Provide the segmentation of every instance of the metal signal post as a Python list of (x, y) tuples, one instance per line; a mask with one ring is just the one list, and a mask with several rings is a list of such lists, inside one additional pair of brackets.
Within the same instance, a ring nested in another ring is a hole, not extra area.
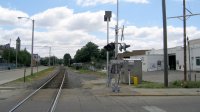
[[(112, 12), (110, 11), (105, 11), (104, 20), (105, 21), (107, 22), (107, 46), (109, 43), (109, 23), (112, 16)], [(107, 70), (107, 75), (108, 79), (107, 82), (107, 86), (109, 86), (109, 51), (107, 51), (107, 68), (106, 66)]]

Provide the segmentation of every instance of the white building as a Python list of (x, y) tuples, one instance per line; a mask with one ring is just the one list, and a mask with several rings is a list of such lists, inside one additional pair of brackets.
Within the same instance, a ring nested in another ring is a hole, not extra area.
[(162, 70), (163, 68), (163, 55), (157, 54), (146, 54), (144, 55), (132, 56), (129, 58), (134, 59), (139, 59), (139, 57), (142, 61), (142, 71), (149, 71)]
[[(138, 59), (138, 58), (142, 59), (143, 64), (142, 70), (145, 71), (150, 71), (161, 70), (164, 68), (163, 53), (163, 49), (157, 50), (153, 50), (155, 49), (147, 51), (146, 50), (145, 54), (139, 55), (133, 55), (129, 57), (133, 59)], [(187, 70), (189, 70), (191, 68), (192, 71), (200, 71), (200, 39), (195, 39), (197, 40), (193, 40), (189, 41), (189, 48), (187, 45)], [(184, 69), (184, 64), (183, 57), (184, 59), (183, 51), (183, 47), (182, 47), (178, 46), (180, 47), (168, 48), (168, 68), (171, 70), (179, 70), (183, 71)], [(189, 53), (190, 55), (190, 67), (189, 64)], [(189, 52), (190, 50), (190, 54)]]
[(191, 70), (198, 71), (200, 71), (200, 39), (195, 39), (197, 40), (191, 40), (189, 44), (190, 44), (190, 56), (191, 64), (190, 64), (191, 66)]

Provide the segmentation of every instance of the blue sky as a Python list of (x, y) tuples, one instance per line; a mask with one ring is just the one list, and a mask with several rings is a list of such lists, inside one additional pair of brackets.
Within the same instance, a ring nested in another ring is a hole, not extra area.
[[(40, 47), (36, 47), (35, 52), (43, 56), (48, 56), (47, 48), (42, 46), (52, 46), (52, 54), (57, 55), (61, 58), (65, 52), (69, 52), (73, 56), (77, 50), (89, 41), (96, 43), (101, 47), (106, 44), (106, 24), (103, 20), (104, 10), (110, 10), (114, 13), (110, 25), (112, 28), (116, 23), (116, 0), (53, 0), (1, 0), (0, 3), (0, 12), (2, 13), (0, 16), (0, 31), (2, 35), (0, 37), (0, 44), (4, 44), (9, 41), (10, 37), (12, 40), (12, 46), (15, 46), (15, 39), (17, 35), (21, 37), (23, 47), (27, 47), (29, 50), (31, 31), (31, 25), (30, 21), (22, 20), (16, 20), (17, 16), (27, 16), (36, 20), (35, 35), (35, 45)], [(142, 49), (162, 49), (162, 11), (161, 0), (119, 0), (119, 14), (120, 26), (125, 25), (125, 41), (132, 46), (127, 50)], [(178, 19), (168, 19), (168, 47), (182, 46), (182, 21)], [(188, 35), (191, 39), (199, 38), (200, 32), (200, 23), (199, 25), (200, 16), (195, 16), (187, 19)], [(182, 15), (182, 0), (166, 0), (167, 8), (167, 17)], [(194, 13), (200, 13), (200, 0), (186, 0), (187, 8)], [(114, 32), (111, 28), (110, 37), (110, 41), (114, 41)]]
[[(67, 7), (72, 9), (77, 13), (88, 11), (92, 11), (106, 10), (110, 10), (116, 13), (116, 4), (109, 3), (107, 4), (101, 4), (89, 6), (83, 6), (77, 5), (76, 0), (71, 1), (69, 0), (36, 0), (32, 1), (22, 0), (0, 0), (0, 5), (5, 8), (20, 10), (30, 15), (30, 16), (41, 12), (51, 8), (60, 7)], [(161, 0), (149, 0), (149, 3), (144, 4), (124, 2), (123, 0), (119, 0), (120, 9), (119, 12), (120, 12), (119, 17), (123, 19), (125, 19), (131, 23), (134, 24), (138, 26), (152, 26), (157, 25), (162, 26), (162, 12), (161, 8), (162, 8), (161, 4)], [(182, 0), (166, 0), (167, 8), (167, 14), (169, 17), (174, 16), (182, 15)], [(187, 5), (188, 6), (186, 7), (194, 13), (200, 13), (200, 8), (198, 8), (200, 1), (198, 0), (186, 0)], [(200, 26), (199, 24), (195, 24), (198, 20), (200, 17), (193, 17), (188, 20), (188, 25), (193, 25)], [(180, 20), (180, 22), (176, 20), (169, 20), (168, 23), (171, 24), (181, 26), (182, 24)]]

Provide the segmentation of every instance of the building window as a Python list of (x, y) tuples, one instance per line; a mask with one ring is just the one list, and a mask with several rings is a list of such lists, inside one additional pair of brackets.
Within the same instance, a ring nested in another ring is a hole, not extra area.
[(158, 67), (159, 66), (161, 66), (161, 61), (159, 59), (157, 62)]
[(176, 60), (176, 64), (179, 65), (179, 60)]
[(199, 66), (200, 66), (200, 57), (196, 57), (196, 65)]

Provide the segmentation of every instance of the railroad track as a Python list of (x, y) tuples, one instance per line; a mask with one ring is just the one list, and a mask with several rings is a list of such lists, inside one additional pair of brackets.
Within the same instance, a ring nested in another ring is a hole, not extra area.
[(66, 86), (67, 82), (65, 82), (65, 81), (67, 74), (66, 69), (65, 69), (61, 67), (58, 72), (57, 72), (48, 80), (41, 86), (36, 90), (30, 94), (25, 98), (18, 103), (11, 109), (10, 108), (9, 112), (54, 112), (56, 108), (57, 103), (63, 87), (63, 85)]

